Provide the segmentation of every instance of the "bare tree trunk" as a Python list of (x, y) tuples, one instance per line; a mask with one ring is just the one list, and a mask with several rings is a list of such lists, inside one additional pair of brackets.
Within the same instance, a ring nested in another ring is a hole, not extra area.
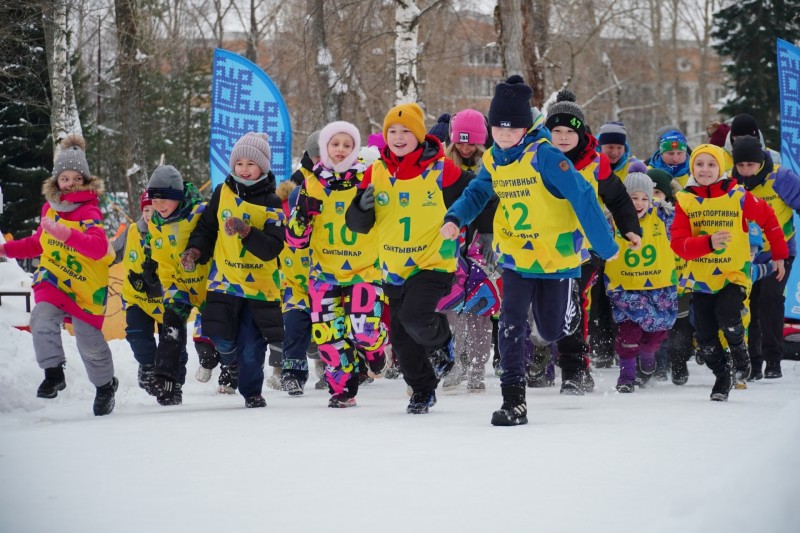
[(259, 34), (258, 21), (256, 11), (256, 0), (250, 0), (250, 28), (248, 33), (247, 46), (245, 57), (253, 63), (257, 63)]
[(418, 101), (417, 72), (418, 38), (418, 29), (419, 17), (421, 13), (416, 4), (416, 0), (395, 0), (396, 5), (395, 16), (396, 37), (395, 42), (395, 79), (396, 85), (395, 104), (414, 102)]
[(72, 71), (70, 63), (68, 36), (68, 0), (54, 0), (42, 2), (47, 54), (48, 70), (51, 87), (51, 100), (50, 104), (51, 126), (54, 145), (54, 156), (59, 152), (59, 141), (71, 133), (83, 134), (77, 109), (72, 79)]
[(526, 82), (533, 90), (532, 102), (536, 107), (541, 108), (545, 98), (545, 72), (542, 56), (548, 45), (551, 0), (522, 1), (522, 34), (524, 43), (523, 52), (524, 69)]
[(653, 56), (653, 68), (656, 76), (655, 83), (654, 92), (659, 101), (657, 122), (662, 122), (666, 120), (668, 115), (667, 108), (666, 88), (667, 84), (663, 78), (662, 45), (662, 0), (649, 0), (650, 27), (653, 46), (652, 50)]
[(327, 45), (327, 36), (325, 31), (324, 0), (307, 0), (307, 8), (309, 24), (309, 34), (311, 38), (315, 55), (315, 65), (321, 93), (323, 98), (323, 116), (326, 123), (338, 120), (341, 114), (341, 108), (346, 88), (341, 84), (340, 76), (333, 64), (333, 57)]
[(140, 52), (137, 31), (138, 20), (136, 0), (115, 0), (115, 10), (117, 37), (117, 67), (119, 75), (121, 132), (122, 136), (122, 161), (126, 170), (125, 183), (129, 201), (129, 213), (135, 215), (137, 203), (132, 200), (137, 197), (149, 174), (147, 164), (143, 139), (141, 95), (142, 91), (142, 67), (137, 56)]
[(496, 32), (498, 36), (498, 43), (504, 77), (514, 74), (523, 74), (526, 70), (526, 65), (523, 59), (523, 20), (522, 3), (528, 4), (531, 0), (497, 0), (497, 4), (494, 12)]
[[(671, 25), (671, 55), (673, 59), (672, 63), (673, 75), (673, 84), (674, 108), (675, 112), (674, 116), (676, 125), (680, 126), (682, 115), (682, 107), (685, 103), (680, 101), (680, 72), (678, 66), (678, 58), (677, 47), (679, 16), (679, 6), (680, 0), (672, 0)], [(683, 131), (683, 135), (689, 135), (689, 132)]]

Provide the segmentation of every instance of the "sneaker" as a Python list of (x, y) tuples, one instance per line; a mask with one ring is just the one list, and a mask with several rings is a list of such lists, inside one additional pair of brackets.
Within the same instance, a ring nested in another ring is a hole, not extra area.
[(493, 413), (491, 423), (494, 426), (511, 426), (527, 424), (527, 407), (525, 397), (525, 387), (523, 383), (516, 385), (507, 385), (501, 387), (502, 391), (503, 401), (501, 408)]
[(441, 380), (450, 372), (455, 365), (456, 356), (452, 338), (452, 336), (445, 345), (434, 350), (429, 351), (429, 358), (434, 370), (437, 379)]
[(773, 379), (782, 378), (782, 374), (781, 365), (780, 361), (767, 361), (765, 367), (763, 374), (764, 378), (769, 379)]
[(338, 394), (333, 396), (329, 399), (328, 408), (344, 408), (355, 407), (357, 404), (355, 397), (349, 397), (342, 394)]
[(220, 374), (218, 380), (218, 393), (225, 394), (234, 394), (238, 386), (238, 365), (220, 365)]
[(159, 404), (165, 406), (178, 405), (182, 404), (182, 384), (167, 378), (158, 375), (154, 377), (153, 385), (153, 389), (155, 393), (156, 399)]
[(426, 414), (429, 412), (429, 408), (433, 407), (437, 402), (435, 391), (430, 391), (428, 392), (414, 392), (411, 396), (407, 409), (407, 414)]
[(281, 380), (282, 390), (286, 392), (291, 396), (295, 397), (298, 396), (302, 396), (304, 392), (304, 384), (302, 384), (300, 379), (295, 376), (291, 374), (281, 374)]
[(196, 371), (195, 377), (199, 382), (203, 383), (207, 383), (210, 379), (212, 375), (212, 370), (201, 366)]
[(51, 399), (57, 397), (59, 391), (64, 390), (66, 386), (63, 364), (55, 367), (45, 369), (45, 378), (38, 388), (37, 393), (37, 397)]
[(155, 374), (155, 365), (139, 365), (137, 374), (138, 382), (139, 387), (144, 390), (149, 394), (152, 395), (152, 384)]
[(112, 380), (108, 383), (102, 386), (96, 388), (96, 395), (93, 406), (93, 411), (95, 416), (102, 416), (110, 414), (113, 410), (115, 405), (115, 393), (118, 388), (119, 383), (116, 377), (112, 377)]
[(245, 408), (259, 408), (266, 407), (267, 405), (266, 401), (263, 396), (259, 394), (245, 399)]

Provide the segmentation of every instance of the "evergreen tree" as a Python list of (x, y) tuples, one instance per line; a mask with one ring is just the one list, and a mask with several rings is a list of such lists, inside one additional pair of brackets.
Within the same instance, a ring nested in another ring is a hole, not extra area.
[(42, 182), (49, 176), (53, 158), (48, 102), (49, 84), (45, 48), (45, 40), (40, 6), (33, 2), (7, 2), (0, 5), (0, 18), (3, 22), (0, 32), (0, 119), (0, 176), (5, 207), (0, 219), (0, 229), (4, 232), (11, 232), (16, 239), (27, 236), (36, 228), (43, 200), (41, 193)]
[(779, 92), (776, 55), (776, 39), (780, 38), (792, 42), (800, 41), (800, 0), (740, 0), (714, 14), (715, 29), (712, 35), (716, 41), (714, 47), (719, 54), (725, 58), (724, 67), (732, 94), (724, 103), (721, 112), (731, 116), (747, 113), (755, 117), (768, 145), (775, 150), (780, 150), (779, 121)]

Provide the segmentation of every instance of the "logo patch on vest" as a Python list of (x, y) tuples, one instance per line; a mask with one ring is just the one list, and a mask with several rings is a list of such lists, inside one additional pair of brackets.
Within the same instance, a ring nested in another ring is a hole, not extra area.
[(136, 262), (138, 258), (138, 254), (135, 250), (131, 250), (129, 254), (129, 260), (132, 262)]
[(232, 216), (232, 212), (228, 209), (224, 209), (221, 214), (222, 219), (225, 220), (226, 220)]
[(383, 191), (380, 191), (376, 196), (376, 201), (378, 205), (384, 206), (388, 205), (389, 201), (389, 197), (387, 193)]
[(344, 202), (335, 202), (335, 211), (337, 214), (341, 214), (344, 213)]
[(409, 193), (407, 192), (400, 192), (399, 195), (399, 201), (400, 205), (404, 207), (408, 206), (410, 198)]

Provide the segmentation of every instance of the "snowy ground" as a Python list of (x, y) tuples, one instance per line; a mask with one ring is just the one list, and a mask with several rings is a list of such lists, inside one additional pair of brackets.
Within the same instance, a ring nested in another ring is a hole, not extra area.
[[(112, 341), (120, 387), (115, 413), (98, 419), (90, 414), (94, 394), (71, 337), (63, 335), (68, 356), (67, 387), (54, 401), (34, 398), (42, 373), (35, 364), (30, 335), (0, 324), (0, 532), (96, 532), (328, 531), (332, 532), (491, 531), (798, 532), (800, 468), (800, 362), (784, 361), (784, 379), (755, 382), (746, 391), (733, 391), (727, 405), (708, 401), (712, 378), (707, 368), (690, 364), (691, 378), (684, 388), (662, 383), (628, 396), (613, 391), (617, 370), (596, 370), (598, 391), (585, 397), (561, 397), (556, 388), (528, 391), (529, 426), (496, 429), (489, 424), (491, 412), (501, 404), (497, 377), (487, 376), (487, 394), (440, 393), (438, 405), (426, 416), (407, 415), (405, 385), (400, 381), (383, 380), (362, 388), (356, 409), (328, 410), (326, 392), (310, 390), (300, 399), (267, 389), (267, 409), (245, 410), (241, 397), (217, 396), (212, 385), (188, 381), (182, 407), (161, 407), (136, 386), (136, 365), (125, 341)], [(192, 352), (190, 374), (198, 366)]]

